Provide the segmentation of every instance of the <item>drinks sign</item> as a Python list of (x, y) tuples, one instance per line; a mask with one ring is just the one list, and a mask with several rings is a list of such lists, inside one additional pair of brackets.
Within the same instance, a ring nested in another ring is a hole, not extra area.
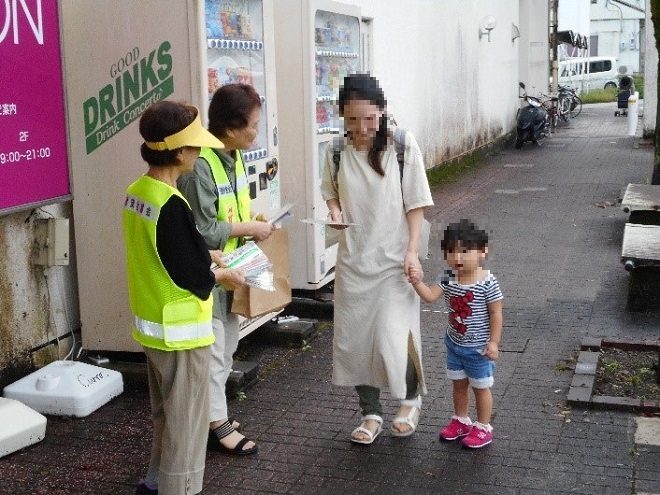
[(0, 214), (70, 198), (70, 188), (66, 141), (66, 127), (58, 15), (58, 2), (50, 0), (0, 0)]

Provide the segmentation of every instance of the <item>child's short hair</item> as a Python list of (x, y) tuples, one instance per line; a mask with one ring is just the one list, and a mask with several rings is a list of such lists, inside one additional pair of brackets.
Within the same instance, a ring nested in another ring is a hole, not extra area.
[(441, 249), (445, 252), (449, 249), (453, 249), (459, 241), (466, 249), (476, 249), (483, 250), (488, 244), (488, 236), (486, 232), (477, 228), (474, 223), (467, 219), (461, 219), (460, 222), (449, 224), (444, 232), (444, 237), (441, 243)]

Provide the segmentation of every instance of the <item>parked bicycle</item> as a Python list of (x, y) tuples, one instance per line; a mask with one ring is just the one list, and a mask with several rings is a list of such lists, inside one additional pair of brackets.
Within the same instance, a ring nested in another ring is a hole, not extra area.
[(574, 118), (578, 116), (581, 112), (583, 103), (577, 93), (576, 89), (570, 86), (565, 86), (559, 85), (559, 97), (562, 98), (562, 97), (568, 100), (570, 118)]
[(559, 91), (558, 96), (551, 96), (541, 93), (539, 98), (543, 105), (548, 111), (550, 124), (552, 131), (556, 128), (560, 120), (567, 123), (571, 117), (571, 109), (572, 101), (567, 93)]

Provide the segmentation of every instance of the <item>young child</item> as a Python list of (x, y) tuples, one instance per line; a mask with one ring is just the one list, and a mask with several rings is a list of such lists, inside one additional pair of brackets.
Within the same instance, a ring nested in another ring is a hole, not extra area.
[[(411, 275), (410, 280), (421, 299), (428, 303), (436, 302), (443, 294), (449, 306), (449, 320), (445, 340), (447, 351), (447, 376), (453, 383), (453, 396), (454, 414), (449, 423), (439, 431), (440, 438), (448, 441), (462, 438), (461, 445), (470, 448), (481, 448), (491, 443), (493, 438), (490, 422), (493, 401), (490, 389), (494, 382), (493, 377), (502, 331), (502, 294), (496, 279), (484, 266), (488, 251), (488, 238), (486, 232), (478, 229), (468, 220), (464, 219), (457, 223), (448, 224), (441, 245), (445, 259), (452, 270), (450, 276), (441, 277), (429, 287), (422, 280), (423, 274), (420, 270)], [(469, 385), (474, 391), (478, 421), (473, 423), (469, 417)]]

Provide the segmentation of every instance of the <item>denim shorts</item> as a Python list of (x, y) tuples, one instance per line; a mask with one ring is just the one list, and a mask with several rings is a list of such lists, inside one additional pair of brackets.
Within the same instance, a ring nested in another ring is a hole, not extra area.
[(451, 380), (459, 380), (467, 378), (471, 386), (478, 389), (489, 388), (493, 386), (494, 380), (495, 363), (491, 360), (482, 354), (485, 350), (485, 346), (478, 346), (474, 347), (460, 346), (453, 342), (449, 336), (445, 336), (445, 340), (447, 351), (447, 377)]

